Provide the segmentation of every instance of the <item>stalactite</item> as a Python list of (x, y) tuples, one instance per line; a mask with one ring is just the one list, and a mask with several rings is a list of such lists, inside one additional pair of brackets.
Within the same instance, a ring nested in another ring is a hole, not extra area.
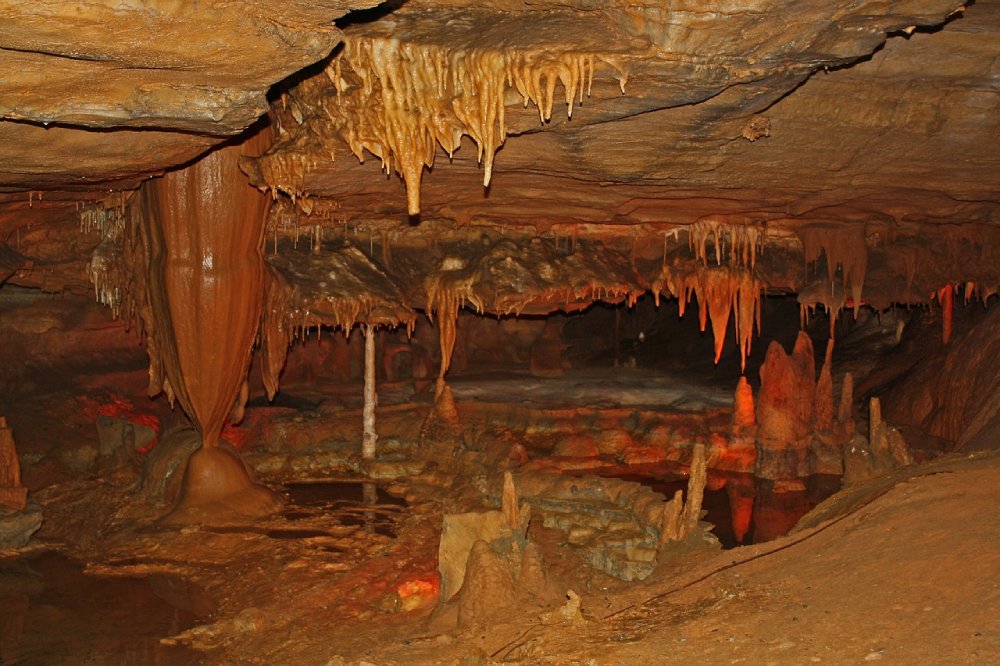
[(307, 198), (305, 180), (308, 173), (316, 168), (319, 160), (312, 146), (308, 144), (309, 138), (306, 133), (301, 133), (293, 140), (285, 140), (276, 145), (261, 158), (252, 162), (259, 171), (260, 179), (268, 185), (272, 198), (277, 199), (278, 192), (284, 193), (307, 214), (311, 211), (312, 207)]
[(726, 486), (730, 507), (733, 535), (737, 542), (742, 543), (749, 530), (753, 516), (753, 505), (756, 497), (751, 484), (748, 489), (742, 485), (730, 481)]
[[(434, 290), (428, 290), (428, 312), (434, 311), (438, 319), (439, 341), (441, 360), (438, 377), (438, 391), (442, 387), (446, 373), (450, 366), (457, 336), (457, 323), (458, 313), (462, 305), (463, 298), (456, 289), (440, 288)], [(434, 282), (439, 285), (439, 281)]]
[[(459, 148), (462, 136), (469, 135), (477, 145), (478, 158), (484, 169), (484, 187), (491, 181), (494, 155), (506, 139), (505, 98), (508, 89), (513, 87), (525, 102), (536, 104), (542, 123), (552, 117), (557, 82), (563, 84), (569, 117), (576, 99), (590, 94), (596, 60), (601, 60), (622, 74), (621, 65), (611, 59), (587, 53), (560, 53), (538, 50), (452, 49), (436, 45), (412, 43), (389, 37), (347, 36), (342, 54), (331, 62), (326, 71), (339, 93), (323, 106), (335, 130), (361, 161), (366, 150), (381, 159), (384, 171), (399, 173), (406, 185), (409, 214), (416, 215), (420, 209), (420, 184), (423, 168), (432, 166), (438, 144), (450, 155)], [(290, 179), (280, 173), (279, 183)]]
[[(697, 221), (688, 227), (689, 235), (689, 245), (697, 258), (701, 259), (703, 266), (708, 266), (707, 247), (709, 239), (713, 241), (716, 266), (722, 266), (723, 258), (727, 253), (730, 267), (747, 267), (754, 269), (757, 255), (762, 252), (765, 238), (765, 227), (756, 226), (747, 221), (736, 223), (713, 218), (705, 218)], [(728, 242), (728, 253), (725, 247)]]
[(208, 448), (214, 446), (245, 374), (261, 315), (264, 273), (262, 251), (264, 225), (270, 203), (269, 198), (248, 185), (237, 165), (241, 154), (259, 154), (270, 141), (270, 132), (265, 129), (243, 143), (216, 149), (194, 164), (145, 183), (140, 190), (139, 204), (149, 240), (150, 279), (148, 288), (152, 316), (156, 323), (157, 346), (166, 379), (182, 406), (197, 425)]
[[(748, 270), (721, 267), (717, 268), (698, 267), (678, 281), (668, 281), (678, 283), (679, 313), (682, 318), (692, 294), (698, 299), (700, 330), (705, 331), (708, 316), (711, 316), (715, 347), (714, 359), (716, 363), (720, 360), (728, 328), (730, 314), (735, 311), (734, 325), (741, 356), (741, 369), (745, 369), (746, 359), (750, 352), (754, 326), (760, 331), (760, 295), (764, 285)], [(658, 292), (666, 287), (666, 281), (656, 281), (653, 291)]]
[(845, 291), (850, 284), (854, 311), (856, 316), (862, 303), (862, 293), (867, 271), (868, 253), (864, 225), (837, 225), (811, 224), (798, 227), (796, 231), (802, 243), (805, 260), (807, 264), (817, 261), (825, 253), (829, 281), (832, 286), (839, 266), (842, 272), (842, 281)]

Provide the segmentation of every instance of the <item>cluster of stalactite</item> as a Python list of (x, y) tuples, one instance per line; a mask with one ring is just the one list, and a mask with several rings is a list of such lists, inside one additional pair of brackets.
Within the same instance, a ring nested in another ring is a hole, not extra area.
[(592, 243), (577, 244), (573, 252), (568, 253), (549, 243), (536, 238), (522, 245), (506, 238), (491, 243), (471, 257), (446, 256), (425, 278), (426, 311), (436, 313), (441, 336), (442, 378), (447, 370), (454, 346), (458, 311), (468, 303), (479, 312), (499, 315), (524, 313), (549, 314), (560, 309), (567, 312), (584, 308), (597, 301), (624, 302), (630, 306), (647, 289), (640, 277), (621, 254)]
[(730, 267), (748, 267), (752, 270), (755, 266), (757, 256), (762, 252), (766, 236), (766, 227), (754, 224), (748, 218), (739, 223), (715, 217), (709, 217), (697, 221), (688, 227), (689, 237), (689, 247), (704, 265), (708, 265), (708, 248), (710, 240), (713, 248), (716, 266), (721, 266), (727, 254)]
[(678, 297), (680, 315), (683, 316), (692, 296), (696, 297), (699, 310), (699, 324), (701, 332), (706, 329), (707, 321), (711, 319), (715, 348), (714, 359), (717, 363), (721, 356), (728, 330), (730, 317), (733, 316), (737, 343), (741, 353), (741, 368), (745, 368), (746, 359), (750, 352), (754, 329), (760, 331), (761, 299), (763, 284), (751, 271), (743, 268), (696, 266), (677, 275), (665, 263), (660, 275), (652, 286), (657, 305), (662, 294)]
[[(319, 158), (311, 143), (307, 134), (301, 133), (291, 137), (286, 134), (280, 144), (280, 150), (269, 151), (266, 159), (260, 159), (244, 164), (244, 168), (256, 173), (260, 180), (267, 185), (273, 199), (277, 200), (279, 192), (286, 195), (307, 214), (312, 212), (312, 204), (305, 194), (305, 179), (307, 174), (317, 166)], [(329, 152), (330, 159), (334, 159), (333, 151)]]
[(264, 297), (264, 310), (261, 328), (262, 365), (263, 381), (269, 397), (273, 398), (278, 388), (278, 378), (291, 343), (313, 328), (320, 334), (323, 326), (339, 329), (349, 334), (356, 325), (394, 327), (403, 325), (412, 330), (417, 315), (393, 279), (356, 247), (348, 244), (339, 244), (334, 247), (321, 247), (318, 243), (308, 252), (290, 250), (286, 255), (276, 254), (268, 259), (269, 268)]
[(116, 192), (105, 199), (97, 202), (77, 205), (81, 232), (86, 235), (97, 233), (101, 239), (91, 256), (91, 260), (87, 267), (88, 276), (94, 288), (97, 302), (110, 308), (115, 319), (120, 318), (124, 298), (123, 285), (127, 279), (124, 273), (127, 269), (123, 261), (122, 252), (128, 225), (127, 203), (133, 192), (128, 192)]
[[(470, 136), (477, 146), (479, 160), (484, 168), (484, 186), (490, 183), (495, 153), (507, 137), (505, 100), (508, 89), (514, 89), (527, 107), (529, 102), (536, 106), (542, 123), (552, 118), (558, 83), (563, 87), (568, 116), (572, 115), (574, 105), (589, 96), (597, 64), (604, 63), (617, 72), (624, 92), (625, 75), (616, 60), (599, 54), (569, 51), (553, 53), (551, 49), (529, 49), (451, 48), (437, 44), (401, 41), (387, 36), (346, 36), (343, 50), (325, 69), (338, 95), (323, 99), (323, 108), (335, 132), (362, 161), (365, 150), (381, 159), (385, 171), (398, 173), (406, 184), (409, 214), (416, 215), (420, 209), (420, 184), (423, 168), (432, 166), (438, 145), (450, 155), (460, 147), (462, 136)], [(272, 168), (292, 170), (307, 166), (299, 159)], [(299, 174), (287, 172), (274, 182), (295, 183)]]
[[(810, 224), (796, 228), (796, 232), (801, 240), (805, 261), (807, 265), (816, 261), (825, 254), (831, 296), (834, 292), (833, 287), (839, 267), (841, 274), (841, 282), (845, 293), (850, 285), (852, 304), (856, 315), (862, 303), (862, 294), (868, 263), (868, 250), (865, 234), (865, 225), (825, 224)], [(835, 319), (843, 304), (826, 301), (826, 305)]]
[(972, 281), (968, 281), (963, 284), (947, 284), (931, 293), (931, 298), (936, 299), (942, 309), (942, 342), (947, 344), (952, 336), (954, 312), (954, 302), (955, 294), (961, 292), (966, 305), (970, 302), (978, 299), (985, 304), (989, 298), (997, 293), (997, 288), (984, 289)]
[(131, 190), (113, 193), (103, 200), (92, 203), (78, 203), (77, 207), (80, 223), (80, 230), (86, 234), (96, 231), (103, 238), (117, 239), (122, 236), (126, 228), (127, 210), (127, 203), (132, 194)]

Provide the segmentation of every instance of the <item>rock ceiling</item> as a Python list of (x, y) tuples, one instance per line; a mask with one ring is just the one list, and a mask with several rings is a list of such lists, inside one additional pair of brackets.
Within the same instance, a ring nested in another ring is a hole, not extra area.
[[(455, 229), (509, 231), (625, 242), (640, 259), (657, 260), (679, 227), (734, 234), (743, 227), (766, 228), (768, 241), (794, 240), (799, 264), (807, 227), (832, 230), (813, 243), (848, 280), (853, 251), (884, 253), (866, 260), (869, 277), (886, 267), (885, 290), (872, 301), (921, 300), (946, 285), (973, 281), (988, 293), (1000, 283), (1000, 2), (944, 0), (832, 2), (813, 0), (725, 0), (496, 2), (481, 6), (452, 0), (415, 0), (379, 6), (368, 0), (268, 1), (101, 0), (45, 3), (5, 0), (0, 7), (0, 207), (0, 268), (51, 252), (57, 240), (35, 236), (35, 250), (19, 244), (27, 225), (74, 217), (77, 203), (133, 190), (143, 179), (194, 159), (213, 145), (237, 135), (270, 111), (279, 140), (265, 156), (242, 163), (256, 185), (299, 204), (276, 206), (274, 215), (295, 215), (297, 225), (342, 225), (420, 237)], [(806, 292), (800, 271), (776, 253), (765, 286)], [(865, 262), (853, 279), (865, 280)]]

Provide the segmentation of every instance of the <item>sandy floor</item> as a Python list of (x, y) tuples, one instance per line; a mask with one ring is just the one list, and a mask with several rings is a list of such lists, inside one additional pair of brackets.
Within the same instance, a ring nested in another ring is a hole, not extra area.
[(850, 512), (766, 545), (731, 551), (684, 572), (647, 585), (645, 600), (622, 611), (590, 607), (591, 620), (581, 627), (539, 628), (500, 651), (495, 657), (528, 663), (675, 664), (789, 664), (822, 663), (845, 664), (879, 661), (901, 664), (962, 664), (995, 663), (1000, 655), (1000, 532), (988, 517), (1000, 499), (1000, 456), (971, 459), (953, 459), (898, 474), (895, 483), (871, 486), (869, 495), (844, 493), (831, 499), (828, 511), (857, 504)]

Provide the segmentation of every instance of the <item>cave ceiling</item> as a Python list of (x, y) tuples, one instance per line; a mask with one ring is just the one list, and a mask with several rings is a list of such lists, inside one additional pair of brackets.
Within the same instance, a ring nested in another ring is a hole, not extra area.
[[(943, 251), (952, 262), (924, 280), (923, 290), (973, 280), (995, 288), (1000, 190), (1000, 0), (937, 0), (830, 2), (792, 0), (632, 2), (561, 1), (472, 4), (458, 0), (275, 2), (94, 1), (37, 3), (6, 0), (0, 8), (0, 232), (6, 245), (0, 258), (10, 269), (27, 251), (10, 239), (26, 225), (73, 217), (68, 207), (133, 189), (144, 179), (187, 162), (269, 115), (279, 138), (268, 154), (242, 164), (254, 184), (282, 200), (276, 211), (297, 215), (297, 224), (356, 225), (417, 236), (458, 229), (631, 239), (632, 251), (652, 259), (678, 226), (703, 224), (765, 227), (770, 239), (798, 239), (803, 225), (854, 225), (875, 249), (902, 234), (929, 244), (941, 232), (979, 250), (976, 257), (962, 262), (960, 248)], [(801, 276), (786, 280), (789, 289), (802, 289)]]

